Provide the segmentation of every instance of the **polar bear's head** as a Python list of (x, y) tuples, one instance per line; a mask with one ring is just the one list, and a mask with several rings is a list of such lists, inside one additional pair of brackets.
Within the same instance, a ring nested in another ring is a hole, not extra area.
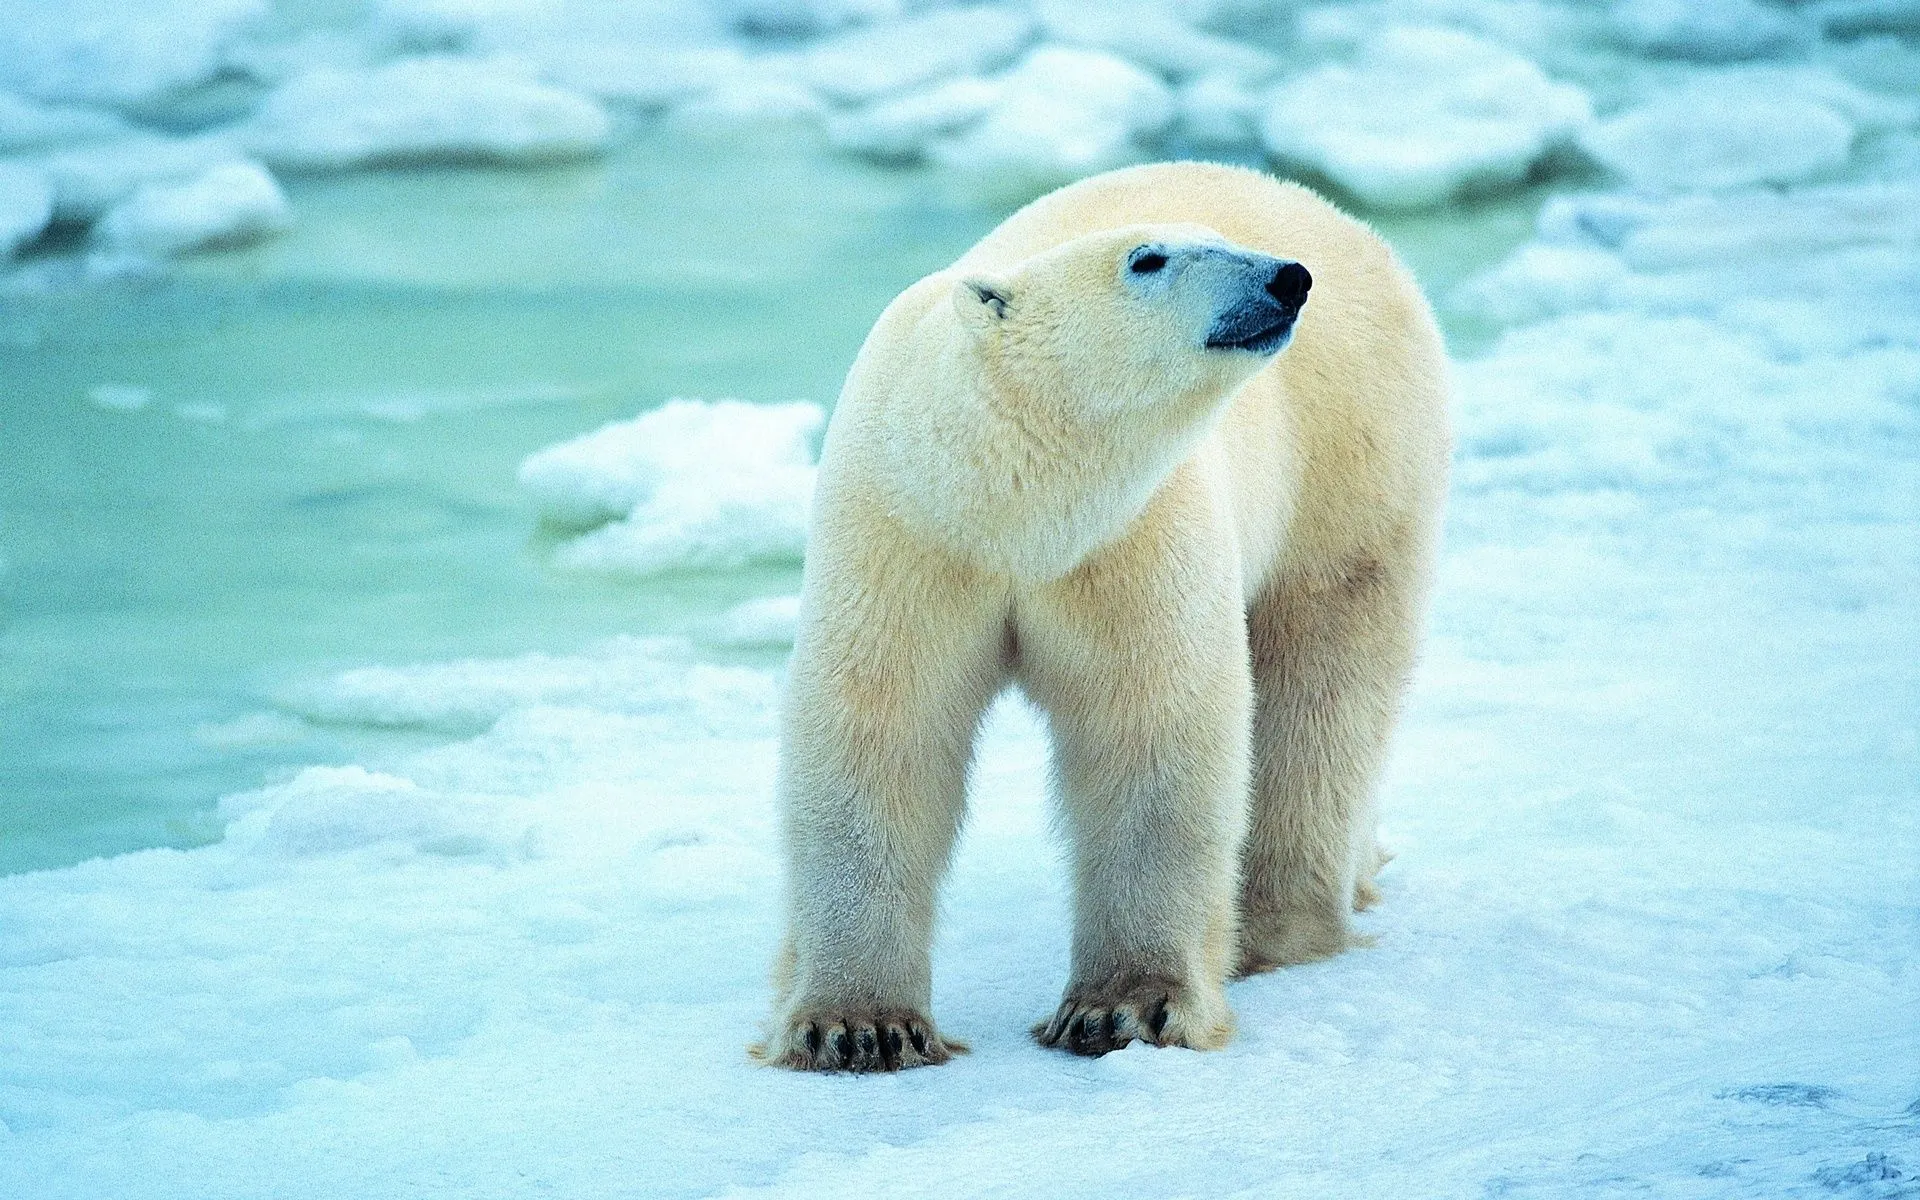
[(1005, 274), (966, 274), (954, 284), (952, 302), (983, 366), (997, 384), (1060, 407), (1059, 415), (1094, 419), (1156, 408), (1182, 410), (1213, 407), (1287, 346), (1313, 280), (1303, 265), (1232, 244), (1210, 229), (1195, 225), (1142, 225), (1084, 235), (1024, 261)]

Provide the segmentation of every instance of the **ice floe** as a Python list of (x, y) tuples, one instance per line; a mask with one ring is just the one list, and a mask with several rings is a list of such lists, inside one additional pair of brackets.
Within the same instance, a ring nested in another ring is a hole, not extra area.
[(901, 21), (857, 31), (810, 47), (796, 63), (800, 78), (830, 100), (847, 104), (869, 102), (958, 75), (987, 72), (1011, 62), (1034, 37), (1034, 21), (1025, 14), (1009, 8), (986, 6), (936, 10)]
[(1281, 70), (1280, 58), (1258, 47), (1196, 29), (1172, 6), (1153, 0), (1039, 0), (1035, 10), (1049, 40), (1107, 51), (1176, 81), (1215, 72), (1253, 81), (1272, 76)]
[(958, 135), (932, 145), (931, 156), (985, 190), (1015, 198), (1037, 194), (1086, 175), (1138, 161), (1147, 155), (1147, 142), (1170, 126), (1176, 111), (1173, 93), (1159, 78), (1110, 53), (1049, 44), (1036, 49), (1001, 80), (1001, 91), (983, 118)]
[(824, 422), (824, 412), (813, 404), (756, 405), (730, 399), (711, 403), (675, 398), (657, 410), (540, 451), (523, 462), (518, 477), (548, 523), (574, 530), (590, 527), (560, 547), (555, 560), (567, 567), (615, 573), (645, 574), (680, 569), (712, 569), (768, 561), (798, 561), (803, 550), (814, 475), (815, 444)]
[(91, 231), (95, 252), (109, 257), (130, 256), (163, 258), (219, 246), (235, 245), (283, 231), (292, 221), (285, 195), (269, 173), (257, 163), (234, 162), (216, 166), (182, 183), (147, 183), (106, 213)]
[(244, 160), (244, 153), (222, 137), (169, 138), (145, 135), (124, 140), (96, 143), (47, 155), (35, 160), (53, 188), (55, 216), (62, 221), (92, 223), (144, 186), (180, 184), (219, 166)]
[(540, 83), (512, 63), (444, 57), (405, 59), (365, 72), (319, 67), (284, 82), (235, 134), (240, 144), (275, 168), (314, 170), (397, 162), (444, 161), (542, 162), (584, 157), (601, 151), (612, 128), (606, 112), (591, 98)]
[(0, 9), (0, 89), (46, 102), (133, 108), (212, 79), (219, 72), (247, 26), (267, 14), (267, 0), (166, 0), (156, 3), (121, 3), (116, 0), (3, 0)]
[(1531, 61), (1457, 30), (1433, 27), (1394, 27), (1365, 42), (1353, 63), (1320, 67), (1280, 84), (1266, 98), (1260, 129), (1267, 150), (1280, 162), (1319, 173), (1368, 205), (1388, 210), (1438, 206), (1465, 193), (1519, 183), (1552, 151), (1570, 142), (1592, 116), (1588, 96), (1575, 85), (1552, 81)]

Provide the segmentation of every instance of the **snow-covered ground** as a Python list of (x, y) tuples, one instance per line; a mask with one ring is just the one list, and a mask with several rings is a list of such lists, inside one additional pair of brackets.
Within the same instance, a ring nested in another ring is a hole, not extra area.
[[(584, 652), (360, 667), (287, 683), (272, 707), (204, 731), (230, 745), (324, 729), (411, 731), (416, 748), (308, 770), (220, 801), (221, 841), (0, 878), (0, 1197), (485, 1196), (1920, 1196), (1920, 103), (1920, 9), (1892, 0), (1626, 0), (1605, 8), (1512, 0), (932, 7), (879, 0), (737, 0), (705, 7), (388, 0), (353, 25), (255, 2), (3, 4), (0, 22), (0, 246), (28, 246), (16, 287), (65, 279), (59, 219), (96, 262), (269, 234), (301, 216), (267, 172), (425, 159), (536, 161), (594, 153), (641, 120), (699, 135), (771, 123), (1008, 198), (1128, 158), (1187, 150), (1278, 161), (1385, 212), (1555, 178), (1531, 239), (1506, 261), (1435, 298), (1470, 347), (1458, 364), (1458, 457), (1432, 632), (1384, 790), (1385, 905), (1361, 920), (1375, 947), (1233, 985), (1239, 1037), (1217, 1055), (1135, 1048), (1094, 1061), (1039, 1050), (1023, 1031), (1053, 1007), (1065, 971), (1068, 896), (1047, 819), (1045, 744), (1033, 713), (1011, 698), (991, 718), (936, 953), (936, 1015), (975, 1050), (949, 1066), (886, 1078), (802, 1078), (750, 1065), (779, 911), (771, 790), (778, 673), (739, 651), (791, 637), (793, 605), (778, 594), (716, 611), (688, 637), (617, 638)], [(519, 475), (555, 541), (554, 569), (620, 577), (790, 559), (800, 545), (817, 408), (681, 401), (540, 451)], [(122, 385), (94, 403), (133, 412), (152, 397)]]

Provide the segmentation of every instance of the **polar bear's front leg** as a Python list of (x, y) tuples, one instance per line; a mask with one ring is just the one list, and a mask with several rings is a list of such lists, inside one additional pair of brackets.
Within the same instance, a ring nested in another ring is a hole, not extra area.
[(1247, 800), (1251, 690), (1236, 567), (1226, 546), (1202, 537), (1181, 544), (1160, 539), (1151, 523), (1019, 608), (1020, 675), (1025, 688), (1050, 716), (1060, 797), (1072, 837), (1076, 907), (1071, 976), (1061, 1007), (1033, 1031), (1041, 1043), (1085, 1054), (1103, 1054), (1134, 1040), (1207, 1049), (1225, 1045), (1234, 1027), (1223, 986), (1234, 959), (1237, 856)]
[(936, 892), (963, 815), (965, 776), (980, 715), (1005, 678), (1005, 600), (973, 582), (925, 572), (903, 552), (888, 559), (891, 578), (856, 587), (829, 561), (811, 584), (789, 680), (783, 734), (780, 788), (788, 863), (788, 932), (776, 973), (778, 993), (768, 1042), (756, 1052), (770, 1062), (795, 1069), (871, 1071), (941, 1063), (965, 1046), (941, 1036), (930, 1014), (931, 944)]

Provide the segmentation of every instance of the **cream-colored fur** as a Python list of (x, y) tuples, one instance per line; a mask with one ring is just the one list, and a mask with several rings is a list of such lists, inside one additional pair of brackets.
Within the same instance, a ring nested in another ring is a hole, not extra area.
[[(1336, 953), (1354, 942), (1349, 913), (1376, 900), (1373, 786), (1415, 645), (1448, 459), (1444, 350), (1420, 291), (1378, 236), (1305, 190), (1245, 169), (1166, 163), (1116, 172), (1064, 188), (1018, 212), (953, 266), (910, 287), (880, 317), (851, 371), (825, 443), (784, 718), (780, 789), (789, 859), (789, 927), (765, 1058), (800, 1069), (885, 1069), (943, 1061), (960, 1046), (938, 1033), (929, 1009), (934, 896), (962, 818), (967, 773), (979, 718), (998, 690), (1016, 682), (1050, 717), (1060, 800), (1073, 838), (1076, 914), (1070, 978), (1060, 1010), (1035, 1033), (1044, 1042), (1094, 1054), (1136, 1039), (1212, 1049), (1232, 1036), (1226, 978)], [(1274, 357), (1202, 345), (1213, 262), (1234, 269), (1236, 247), (1305, 264), (1314, 280), (1290, 347)], [(1201, 257), (1156, 300), (1125, 277), (1129, 253), (1150, 244)]]

